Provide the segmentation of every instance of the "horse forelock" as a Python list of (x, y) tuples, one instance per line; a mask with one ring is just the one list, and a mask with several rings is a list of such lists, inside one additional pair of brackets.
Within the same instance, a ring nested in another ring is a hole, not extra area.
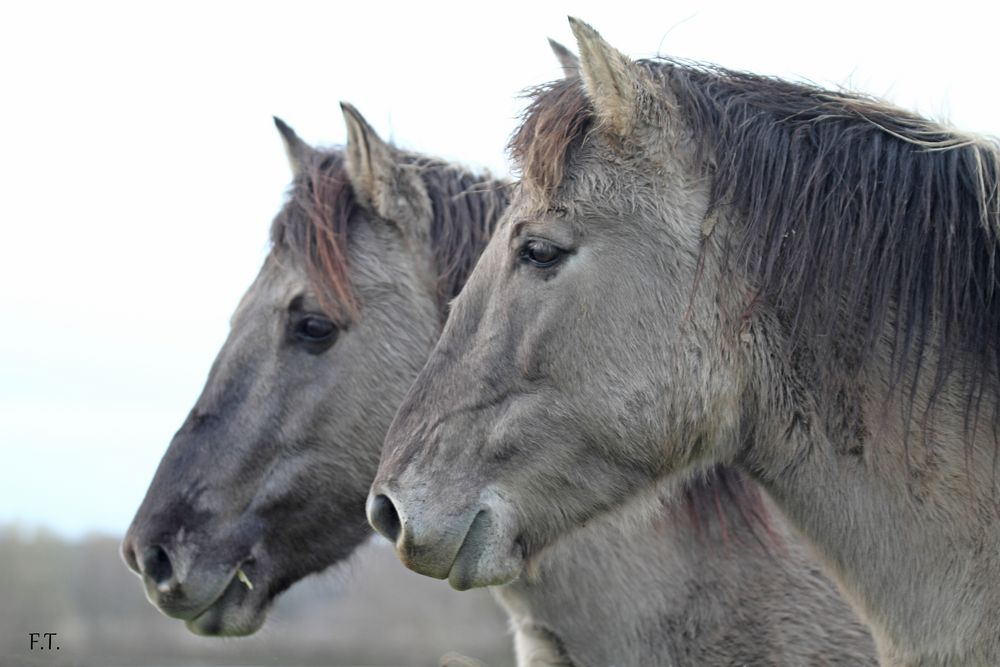
[(569, 152), (572, 145), (581, 141), (594, 122), (594, 114), (580, 79), (575, 77), (558, 80), (527, 91), (531, 102), (522, 117), (522, 122), (508, 143), (508, 151), (522, 178), (522, 184), (534, 190), (546, 198), (550, 198), (562, 182)]
[(287, 203), (271, 225), (272, 251), (282, 247), (293, 253), (304, 265), (307, 275), (321, 305), (328, 314), (349, 323), (357, 314), (358, 302), (350, 280), (347, 247), (348, 224), (358, 205), (355, 194), (348, 177), (343, 152), (335, 150), (317, 155), (303, 164), (289, 191)]
[[(356, 317), (360, 304), (351, 280), (348, 246), (348, 232), (351, 219), (361, 207), (350, 181), (342, 150), (334, 149), (320, 153), (303, 165), (290, 190), (287, 204), (271, 225), (272, 248), (285, 248), (294, 253), (303, 263), (312, 286), (322, 306), (330, 315), (349, 322)], [(417, 170), (424, 183), (432, 208), (430, 248), (437, 277), (437, 299), (443, 317), (450, 299), (457, 295), (478, 259), (508, 201), (507, 184), (486, 174), (475, 174), (459, 166), (416, 154), (402, 153), (402, 160)]]

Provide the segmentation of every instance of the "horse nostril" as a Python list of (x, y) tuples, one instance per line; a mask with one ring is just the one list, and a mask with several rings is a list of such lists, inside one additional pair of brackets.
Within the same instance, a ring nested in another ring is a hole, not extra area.
[(390, 498), (383, 494), (370, 496), (367, 511), (368, 519), (373, 528), (381, 535), (395, 544), (399, 536), (401, 526), (399, 516)]
[(171, 580), (173, 576), (173, 569), (168, 553), (159, 545), (153, 545), (145, 549), (142, 556), (142, 572), (159, 588)]

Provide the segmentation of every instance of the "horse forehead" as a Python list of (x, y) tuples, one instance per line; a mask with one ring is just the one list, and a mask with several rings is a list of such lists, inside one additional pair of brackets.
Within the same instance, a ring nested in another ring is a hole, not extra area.
[(504, 244), (517, 230), (521, 223), (529, 222), (543, 225), (551, 223), (557, 224), (567, 218), (567, 214), (575, 211), (581, 204), (585, 205), (590, 193), (573, 182), (567, 181), (557, 191), (549, 193), (544, 192), (527, 184), (523, 184), (517, 188), (506, 213), (501, 219), (492, 238), (502, 240)]
[(622, 156), (599, 146), (592, 148), (588, 145), (580, 148), (572, 155), (564, 171), (563, 179), (555, 190), (547, 192), (529, 186), (521, 189), (522, 193), (518, 208), (519, 215), (548, 216), (556, 220), (573, 218), (581, 215), (631, 208), (637, 199), (655, 195), (662, 188), (657, 186), (657, 177), (663, 176), (665, 171), (660, 165), (651, 163), (647, 156)]
[(272, 251), (265, 260), (256, 278), (244, 294), (230, 320), (231, 327), (246, 317), (251, 316), (260, 309), (285, 305), (302, 292), (308, 283), (304, 270), (289, 254)]

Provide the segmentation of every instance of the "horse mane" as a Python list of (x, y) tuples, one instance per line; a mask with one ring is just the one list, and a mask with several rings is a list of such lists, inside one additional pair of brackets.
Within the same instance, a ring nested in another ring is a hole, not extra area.
[[(976, 419), (984, 391), (1000, 392), (1000, 265), (1000, 150), (996, 140), (969, 136), (866, 96), (676, 60), (660, 59), (638, 62), (657, 84), (667, 87), (699, 148), (698, 160), (713, 181), (712, 207), (730, 218), (735, 237), (726, 252), (728, 267), (744, 271), (756, 290), (747, 301), (772, 305), (783, 329), (788, 354), (809, 382), (837, 382), (832, 377), (858, 372), (887, 330), (891, 336), (890, 394), (905, 386), (907, 417), (911, 416), (927, 349), (937, 354), (925, 419), (947, 380), (957, 374), (966, 392), (966, 428)], [(550, 196), (558, 189), (572, 147), (584, 141), (595, 116), (579, 79), (566, 79), (535, 89), (522, 123), (508, 146), (526, 184)]]
[[(286, 205), (274, 220), (271, 229), (272, 248), (285, 247), (295, 253), (302, 261), (323, 308), (331, 314), (350, 321), (356, 316), (360, 304), (351, 283), (347, 245), (350, 220), (362, 205), (358, 200), (348, 177), (343, 150), (336, 148), (321, 152), (305, 163), (290, 188)], [(437, 298), (442, 321), (446, 315), (449, 301), (461, 290), (508, 202), (507, 184), (486, 174), (475, 174), (457, 165), (411, 153), (400, 153), (403, 163), (415, 167), (423, 180), (432, 208), (430, 242), (437, 279)]]
[(431, 243), (438, 280), (437, 288), (439, 307), (442, 323), (447, 315), (449, 302), (460, 292), (491, 237), (499, 219), (508, 206), (510, 193), (507, 181), (496, 179), (487, 173), (475, 174), (457, 165), (414, 154), (406, 154), (405, 161), (418, 167), (433, 208)]
[(773, 527), (768, 510), (764, 504), (761, 489), (744, 474), (734, 467), (725, 465), (716, 465), (687, 480), (681, 489), (679, 507), (699, 538), (704, 538), (712, 532), (711, 526), (715, 526), (723, 545), (729, 545), (731, 538), (735, 535), (734, 546), (742, 546), (738, 543), (749, 536), (767, 551), (779, 541)]

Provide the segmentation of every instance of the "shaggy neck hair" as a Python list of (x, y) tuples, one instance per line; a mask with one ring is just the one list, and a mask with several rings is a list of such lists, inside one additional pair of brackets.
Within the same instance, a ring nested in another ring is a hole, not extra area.
[[(325, 152), (307, 163), (296, 177), (289, 194), (289, 201), (271, 225), (271, 239), (273, 248), (286, 248), (299, 256), (324, 308), (342, 318), (353, 319), (357, 314), (359, 303), (351, 284), (347, 245), (350, 220), (360, 207), (347, 174), (344, 153), (339, 149)], [(448, 304), (460, 291), (491, 235), (509, 200), (507, 183), (484, 174), (474, 174), (456, 165), (414, 154), (403, 153), (404, 164), (415, 166), (421, 175), (433, 210), (430, 232), (430, 242), (437, 282), (437, 300), (442, 323), (446, 317)]]
[[(974, 424), (985, 391), (995, 407), (1000, 391), (1000, 268), (997, 263), (1000, 229), (1000, 152), (996, 141), (966, 136), (925, 119), (864, 96), (674, 60), (641, 61), (639, 65), (677, 101), (678, 110), (699, 145), (700, 159), (713, 183), (712, 209), (724, 212), (735, 226), (726, 253), (729, 268), (743, 272), (756, 288), (747, 308), (762, 302), (773, 307), (781, 323), (789, 356), (806, 381), (824, 384), (857, 372), (871, 355), (883, 331), (891, 333), (891, 383), (893, 391), (903, 388), (908, 419), (911, 415), (921, 373), (934, 372), (927, 417), (946, 381), (957, 376), (966, 392), (966, 426)], [(579, 79), (566, 79), (536, 89), (522, 124), (508, 146), (528, 185), (550, 196), (558, 190), (568, 158), (594, 125), (593, 111)], [(922, 368), (925, 350), (932, 349), (938, 359), (933, 369)]]

